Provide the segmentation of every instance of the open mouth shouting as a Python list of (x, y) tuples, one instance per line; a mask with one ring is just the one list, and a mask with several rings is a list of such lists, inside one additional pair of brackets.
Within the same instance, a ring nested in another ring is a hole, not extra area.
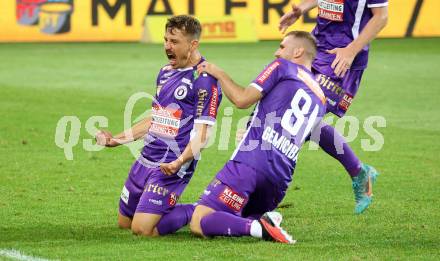
[(176, 55), (170, 52), (166, 52), (167, 57), (169, 61), (169, 64), (174, 67), (176, 66), (177, 62)]

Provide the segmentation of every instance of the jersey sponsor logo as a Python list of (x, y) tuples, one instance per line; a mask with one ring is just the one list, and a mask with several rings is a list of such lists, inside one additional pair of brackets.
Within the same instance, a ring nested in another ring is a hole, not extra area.
[(169, 198), (168, 202), (170, 206), (175, 206), (179, 198), (179, 197), (176, 193), (172, 192), (169, 197)]
[(202, 115), (205, 101), (207, 96), (208, 96), (208, 92), (206, 90), (202, 89), (201, 88), (198, 92), (198, 99), (196, 113), (196, 117), (200, 117)]
[(162, 200), (150, 199), (148, 201), (153, 204), (155, 205), (162, 206), (163, 204)]
[(174, 73), (174, 71), (170, 71), (172, 72), (168, 72), (163, 74), (163, 78), (167, 78), (166, 79), (170, 78), (170, 75), (171, 77)]
[(178, 87), (177, 87), (174, 92), (174, 96), (177, 100), (181, 100), (185, 98), (187, 96), (188, 90), (186, 86), (182, 85)]
[(191, 90), (193, 86), (193, 84), (190, 79), (184, 78), (183, 77), (181, 81), (186, 84), (190, 87)]
[(347, 111), (352, 102), (353, 98), (353, 96), (348, 94), (344, 94), (344, 95), (342, 99), (339, 103), (339, 108), (345, 111)]
[(149, 192), (162, 196), (166, 196), (169, 192), (169, 190), (159, 185), (160, 184), (155, 184), (147, 183), (145, 187), (144, 192)]
[(218, 90), (217, 86), (213, 85), (211, 87), (212, 95), (209, 104), (209, 116), (215, 118), (217, 113), (218, 101), (219, 97)]
[(219, 196), (218, 199), (224, 203), (227, 206), (237, 212), (241, 210), (244, 205), (246, 198), (243, 196), (239, 195), (239, 194), (228, 187), (227, 186)]
[(280, 64), (278, 61), (275, 61), (264, 70), (257, 79), (257, 81), (259, 84), (263, 84), (270, 76), (273, 72)]
[(331, 79), (332, 78), (323, 74), (319, 74), (317, 77), (317, 80), (319, 84), (321, 87), (321, 89), (330, 91), (336, 95), (340, 97), (342, 97), (343, 96), (345, 92), (342, 87), (341, 87)]
[(129, 196), (130, 193), (129, 193), (128, 189), (124, 186), (122, 190), (121, 195), (120, 197), (122, 201), (126, 204), (128, 204)]
[(168, 137), (176, 137), (178, 133), (180, 125), (180, 121), (182, 114), (182, 110), (178, 109), (174, 109), (164, 108), (160, 106), (155, 104), (152, 108), (152, 117), (151, 126), (149, 132)]
[(343, 22), (344, 2), (344, 0), (318, 0), (318, 14), (321, 18), (333, 21), (339, 22)]
[(281, 134), (270, 127), (266, 127), (262, 135), (262, 140), (272, 144), (273, 148), (274, 147), (290, 159), (296, 161), (298, 154), (299, 151), (299, 147), (293, 143), (292, 143), (290, 139)]

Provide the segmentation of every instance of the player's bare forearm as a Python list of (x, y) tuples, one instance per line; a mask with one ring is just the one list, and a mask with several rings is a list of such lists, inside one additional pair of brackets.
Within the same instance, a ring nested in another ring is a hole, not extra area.
[(288, 27), (295, 23), (304, 13), (316, 7), (317, 5), (317, 0), (303, 0), (298, 6), (294, 4), (292, 4), (292, 10), (284, 14), (280, 19), (279, 25), (278, 28), (282, 33), (285, 33)]
[(195, 124), (194, 128), (195, 130), (195, 134), (194, 136), (187, 145), (181, 155), (175, 161), (168, 163), (162, 163), (160, 166), (162, 172), (166, 175), (172, 175), (178, 172), (182, 165), (198, 156), (206, 145), (209, 139), (211, 129), (209, 125), (205, 124)]
[(317, 7), (318, 1), (316, 0), (304, 0), (297, 6), (302, 12), (303, 13), (307, 12), (312, 9), (316, 7)]
[(197, 66), (199, 73), (206, 72), (210, 74), (216, 78), (219, 82), (223, 92), (228, 98), (237, 108), (244, 109), (248, 108), (259, 100), (260, 100), (262, 96), (261, 93), (254, 88), (245, 88), (234, 82), (231, 78), (225, 71), (213, 64), (206, 61)]
[(239, 85), (232, 80), (223, 70), (220, 74), (219, 72), (219, 78), (217, 78), (220, 83), (223, 92), (233, 104), (239, 108), (247, 108), (251, 105), (247, 106), (246, 107), (245, 93), (245, 89), (244, 87)]
[(140, 138), (144, 137), (147, 133), (151, 125), (151, 116), (149, 116), (134, 125), (129, 129), (126, 130), (119, 134), (114, 136), (113, 139), (114, 140), (118, 143), (117, 145), (125, 144), (134, 141), (138, 140)]
[(220, 82), (221, 87), (225, 94), (237, 108), (242, 109), (246, 109), (250, 107), (262, 98), (262, 93), (253, 87), (249, 87), (245, 88), (235, 83), (230, 77), (226, 75)]
[(120, 139), (120, 140), (125, 142), (125, 143), (137, 140), (145, 136), (150, 128), (151, 124), (151, 118), (149, 115), (148, 117), (140, 121), (134, 125), (129, 129), (115, 136), (115, 139)]
[(352, 48), (356, 54), (360, 52), (365, 46), (375, 39), (381, 30), (386, 26), (388, 19), (388, 7), (380, 7), (378, 8), (372, 8), (373, 17), (369, 21), (359, 35), (348, 47)]
[(206, 145), (208, 141), (210, 134), (210, 126), (206, 124), (196, 124), (195, 129), (196, 127), (196, 133), (195, 135), (190, 141), (179, 158), (185, 163), (189, 161), (198, 156)]

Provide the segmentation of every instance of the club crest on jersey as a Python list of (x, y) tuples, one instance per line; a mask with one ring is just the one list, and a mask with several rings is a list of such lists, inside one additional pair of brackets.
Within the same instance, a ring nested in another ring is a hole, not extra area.
[(174, 96), (177, 100), (181, 100), (185, 98), (187, 96), (188, 90), (186, 86), (182, 85), (178, 87), (177, 87), (174, 92)]
[(237, 212), (239, 212), (243, 207), (245, 203), (246, 199), (244, 196), (240, 195), (229, 187), (225, 187), (225, 188), (221, 194), (219, 195), (218, 199), (231, 209)]
[(344, 2), (344, 0), (318, 0), (318, 14), (321, 18), (333, 21), (339, 22), (343, 22)]

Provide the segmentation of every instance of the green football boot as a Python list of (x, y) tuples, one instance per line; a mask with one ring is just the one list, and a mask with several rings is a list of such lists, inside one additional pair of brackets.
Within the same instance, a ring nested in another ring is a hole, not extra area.
[(372, 191), (372, 187), (375, 182), (377, 177), (380, 174), (373, 167), (366, 164), (362, 164), (360, 172), (357, 177), (353, 177), (352, 182), (353, 191), (355, 196), (355, 214), (361, 214), (371, 204), (373, 195)]

